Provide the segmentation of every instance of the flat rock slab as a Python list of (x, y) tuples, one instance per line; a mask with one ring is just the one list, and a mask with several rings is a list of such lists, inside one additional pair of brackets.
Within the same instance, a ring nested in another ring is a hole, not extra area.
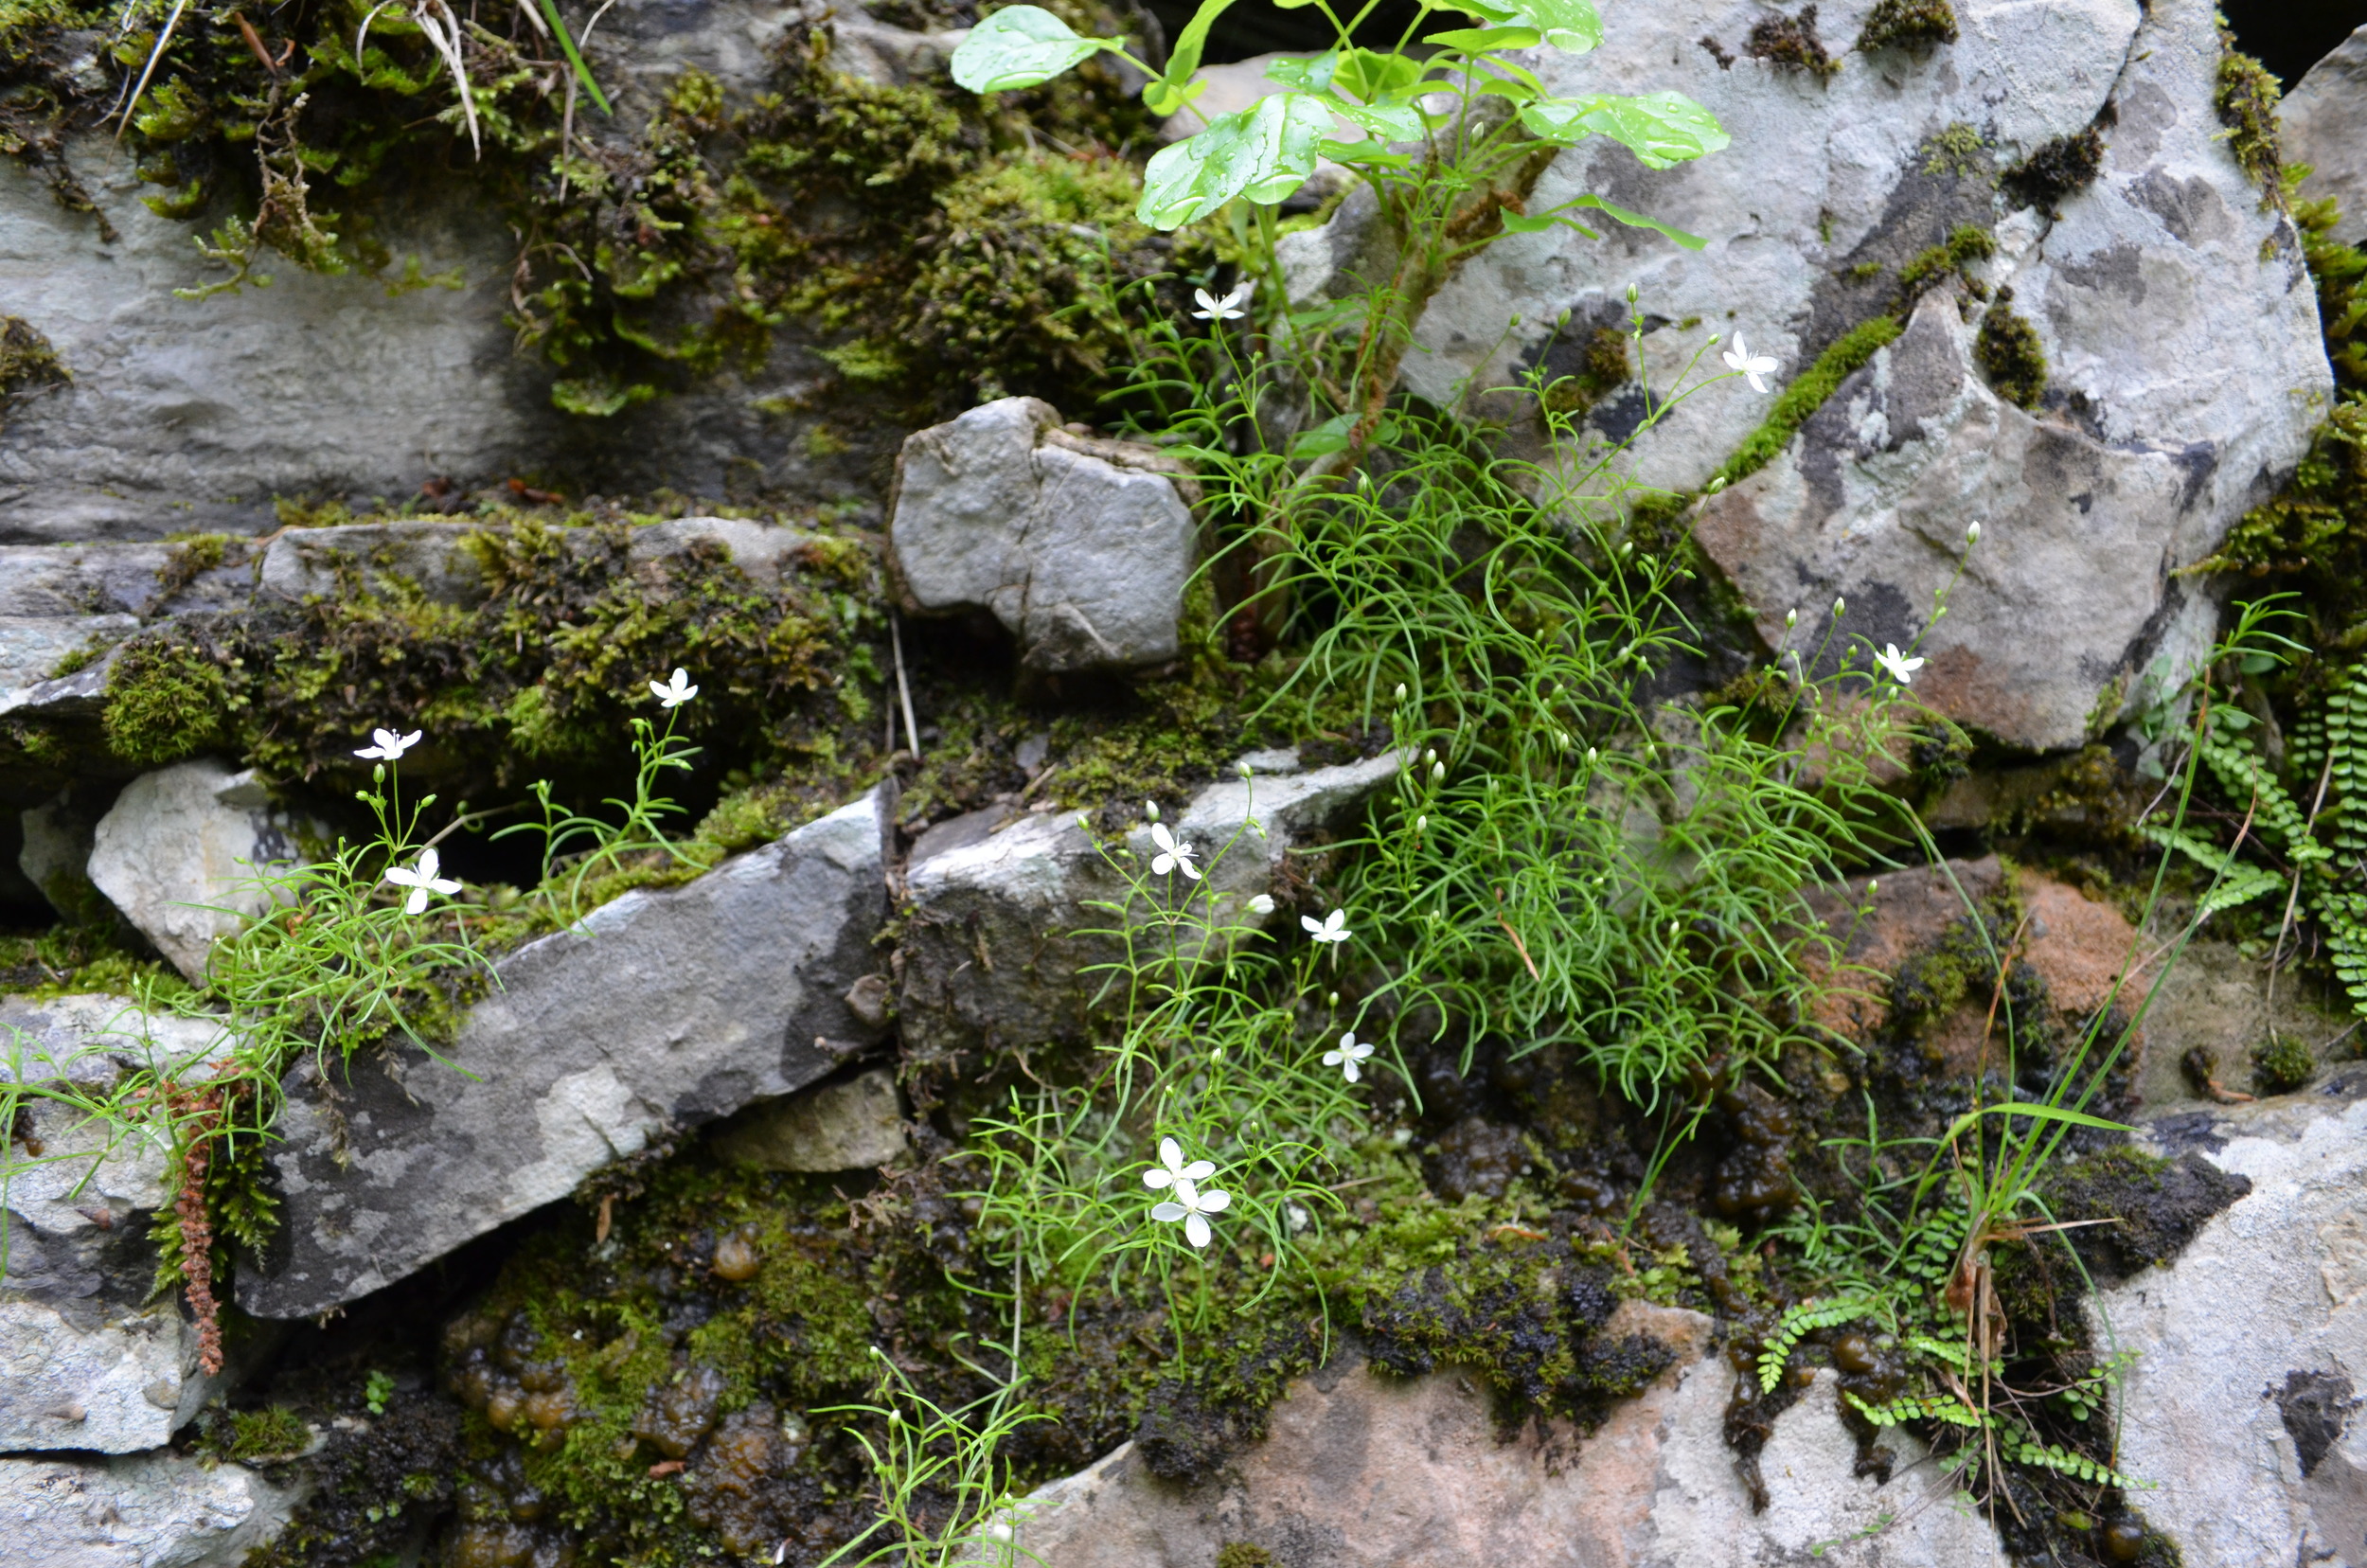
[[(128, 1130), (116, 1135), (52, 1098), (34, 1097), (24, 1114), (44, 1156), (5, 1172), (6, 1257), (0, 1264), (0, 1452), (67, 1449), (121, 1454), (157, 1448), (187, 1421), (219, 1382), (197, 1372), (198, 1337), (185, 1322), (178, 1297), (151, 1301), (157, 1255), (147, 1235), (154, 1212), (167, 1202), (167, 1147), (155, 1132)], [(199, 1059), (221, 1039), (218, 1027), (204, 1021), (139, 1013), (130, 997), (81, 994), (31, 1005), (12, 998), (0, 1007), (10, 1065), (29, 1081), (62, 1079), (100, 1091), (150, 1056), (181, 1061)]]
[(215, 1465), (169, 1452), (108, 1460), (0, 1459), (0, 1529), (7, 1533), (2, 1558), (13, 1568), (232, 1568), (282, 1526), (302, 1494), (274, 1487), (254, 1471), (234, 1464)]
[(2150, 1124), (2152, 1142), (2165, 1152), (2199, 1151), (2218, 1167), (2251, 1181), (2251, 1191), (2208, 1221), (2169, 1266), (2148, 1270), (2103, 1294), (2092, 1310), (2137, 1358), (2120, 1388), (2121, 1468), (2158, 1488), (2132, 1497), (2152, 1523), (2177, 1540), (2187, 1562), (2224, 1568), (2284, 1568), (2290, 1563), (2367, 1562), (2367, 1427), (2357, 1403), (2367, 1383), (2367, 1066), (2346, 1064), (2307, 1093), (2249, 1106), (2174, 1114)]
[(498, 961), (501, 989), (473, 1009), (441, 1066), (413, 1048), (354, 1064), (325, 1086), (310, 1064), (293, 1073), (271, 1169), (284, 1199), (283, 1223), (270, 1255), (239, 1268), (238, 1300), (267, 1319), (313, 1315), (400, 1280), (475, 1237), (565, 1196), (597, 1167), (642, 1150), (666, 1128), (693, 1126), (823, 1078), (875, 1033), (851, 1012), (845, 993), (877, 963), (872, 942), (886, 916), (885, 847), (894, 804), (885, 785), (854, 803), (673, 890), (629, 893), (584, 918), (581, 931), (550, 935)]
[(1760, 1459), (1771, 1500), (1756, 1515), (1721, 1433), (1735, 1375), (1710, 1345), (1712, 1323), (1697, 1314), (1629, 1305), (1612, 1330), (1645, 1328), (1685, 1347), (1681, 1362), (1585, 1439), (1563, 1428), (1498, 1442), (1483, 1388), (1452, 1371), (1408, 1381), (1372, 1376), (1353, 1362), (1294, 1383), (1272, 1415), (1269, 1435), (1209, 1487), (1185, 1490), (1153, 1477), (1130, 1446), (1018, 1504), (1017, 1546), (1059, 1568), (1208, 1568), (1225, 1544), (1247, 1543), (1295, 1568), (1771, 1568), (1813, 1561), (1846, 1568), (2002, 1568), (2007, 1559), (1986, 1522), (1955, 1506), (1920, 1452), (1904, 1452), (1888, 1486), (1855, 1477), (1856, 1442), (1842, 1423), (1829, 1370), (1779, 1419)]

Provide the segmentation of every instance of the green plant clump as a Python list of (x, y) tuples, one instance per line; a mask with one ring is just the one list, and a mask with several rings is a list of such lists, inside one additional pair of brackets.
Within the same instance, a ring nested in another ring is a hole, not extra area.
[(2236, 49), (2233, 34), (2223, 33), (2213, 102), (2233, 155), (2248, 175), (2262, 188), (2264, 205), (2276, 200), (2280, 190), (2281, 152), (2277, 111), (2282, 90), (2277, 80), (2258, 60)]
[(1949, 0), (1877, 0), (1860, 30), (1856, 46), (1861, 52), (1889, 47), (1928, 47), (1940, 44), (1953, 44), (1959, 36), (1957, 16)]
[(2011, 289), (2002, 289), (1984, 315), (1974, 344), (1974, 358), (1987, 383), (2002, 398), (2026, 410), (2038, 409), (2047, 386), (2047, 363), (2036, 327), (2011, 308)]
[(2316, 1071), (2316, 1059), (2305, 1042), (2288, 1035), (2278, 1035), (2257, 1046), (2252, 1055), (2255, 1084), (2260, 1093), (2267, 1095), (2288, 1094), (2305, 1087)]

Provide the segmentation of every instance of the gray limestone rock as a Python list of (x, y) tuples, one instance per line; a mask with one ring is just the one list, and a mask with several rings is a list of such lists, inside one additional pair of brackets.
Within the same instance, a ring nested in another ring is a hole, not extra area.
[(2314, 171), (2299, 187), (2304, 198), (2334, 198), (2341, 215), (2334, 235), (2349, 244), (2367, 242), (2367, 26), (2362, 26), (2319, 62), (2285, 97), (2279, 110), (2283, 156), (2287, 164), (2308, 164)]
[[(1096, 983), (1082, 971), (1115, 955), (1114, 939), (1086, 933), (1111, 930), (1119, 917), (1096, 905), (1126, 899), (1128, 887), (1112, 856), (1130, 856), (1132, 872), (1148, 880), (1154, 850), (1148, 824), (1136, 826), (1123, 844), (1100, 845), (1072, 814), (995, 807), (931, 828), (913, 847), (904, 875), (911, 914), (901, 949), (900, 1025), (908, 1049), (952, 1050), (982, 1040), (1031, 1043), (1079, 1037)], [(1210, 785), (1166, 823), (1171, 834), (1193, 846), (1206, 879), (1194, 889), (1214, 896), (1219, 918), (1250, 925), (1281, 917), (1257, 915), (1250, 900), (1273, 891), (1286, 856), (1309, 831), (1344, 816), (1400, 775), (1402, 763), (1393, 754), (1335, 767), (1301, 771), (1290, 754), (1290, 770)]]
[(269, 1319), (313, 1315), (400, 1280), (475, 1237), (565, 1196), (596, 1168), (637, 1153), (667, 1135), (823, 1078), (875, 1032), (853, 1014), (844, 995), (876, 962), (871, 944), (886, 914), (884, 845), (893, 812), (892, 791), (884, 785), (858, 801), (672, 890), (631, 892), (586, 916), (577, 930), (546, 936), (497, 961), (498, 988), (475, 1007), (438, 1063), (413, 1047), (332, 1067), (326, 1085), (309, 1061), (289, 1075), (287, 1106), (269, 1162), (284, 1201), (281, 1228), (268, 1256), (241, 1261), (237, 1298), (247, 1310)]
[(2165, 1155), (2200, 1151), (2212, 1165), (2250, 1182), (2251, 1190), (2207, 1222), (2167, 1267), (2149, 1269), (2102, 1294), (2091, 1310), (2137, 1358), (2120, 1384), (2120, 1468), (2157, 1486), (2138, 1499), (2149, 1522), (2175, 1539), (2188, 1562), (2239, 1565), (2367, 1561), (2367, 1420), (2359, 1419), (2355, 1391), (2367, 1385), (2367, 1066), (2350, 1062), (2305, 1093), (2251, 1105), (2180, 1111), (2150, 1122), (2147, 1141)]
[(1341, 1562), (1387, 1568), (1764, 1568), (1814, 1561), (1847, 1568), (2001, 1568), (2008, 1561), (1994, 1530), (1975, 1510), (1954, 1506), (1949, 1481), (1902, 1433), (1883, 1436), (1897, 1460), (1887, 1485), (1858, 1474), (1856, 1438), (1842, 1423), (1829, 1369), (1777, 1421), (1760, 1458), (1769, 1506), (1755, 1514), (1723, 1435), (1723, 1417), (1735, 1374), (1711, 1347), (1708, 1318), (1629, 1303), (1606, 1332), (1649, 1331), (1682, 1347), (1679, 1363), (1585, 1438), (1558, 1427), (1501, 1441), (1476, 1381), (1451, 1370), (1415, 1379), (1377, 1378), (1351, 1362), (1295, 1382), (1272, 1413), (1268, 1436), (1207, 1487), (1184, 1489), (1154, 1478), (1129, 1444), (1082, 1472), (1049, 1485), (1015, 1505), (1004, 1522), (1018, 1548), (1059, 1568), (1205, 1568), (1223, 1545), (1240, 1541), (1286, 1561)]
[[(2205, 642), (2213, 609), (2170, 574), (2210, 553), (2236, 519), (2293, 470), (2332, 384), (2295, 230), (2235, 164), (2212, 104), (2219, 38), (2210, 0), (1958, 0), (1959, 40), (1926, 51), (1845, 52), (1829, 80), (1749, 54), (1746, 40), (1761, 10), (1726, 0), (1682, 0), (1623, 11), (1591, 54), (1544, 53), (1533, 64), (1553, 91), (1684, 92), (1716, 114), (1734, 144), (1710, 157), (1654, 172), (1602, 137), (1562, 152), (1542, 175), (1531, 211), (1591, 192), (1704, 237), (1699, 252), (1611, 223), (1599, 242), (1555, 231), (1509, 238), (1477, 258), (1431, 302), (1402, 375), (1410, 389), (1446, 403), (1539, 368), (1550, 378), (1580, 371), (1597, 330), (1628, 331), (1627, 288), (1639, 288), (1642, 366), (1657, 395), (1680, 382), (1713, 333), (1743, 336), (1790, 382), (1848, 330), (1895, 306), (1904, 264), (1966, 223), (1991, 232), (1997, 254), (1973, 271), (2034, 328), (2048, 363), (2049, 391), (2035, 413), (1998, 399), (1969, 351), (1984, 306), (1953, 279), (1928, 294), (1907, 335), (1849, 380), (1775, 461), (1712, 501), (1699, 518), (1702, 543), (1740, 588), (1771, 647), (1792, 607), (1822, 631), (1821, 608), (1845, 597), (1842, 634), (1906, 644), (1924, 632), (1934, 704), (2020, 748), (2070, 747), (2183, 670)], [(1681, 492), (1700, 487), (1767, 416), (1769, 402), (1737, 377), (1674, 403), (1648, 428), (1641, 383), (1609, 390), (1584, 417), (1587, 436), (1627, 440), (1637, 478)], [(2043, 210), (2005, 173), (2051, 144), (2085, 132), (2109, 106), (2101, 174)], [(1338, 268), (1372, 252), (1368, 204), (1347, 203), (1334, 227), (1293, 240), (1288, 272), (1294, 297), (1323, 294)], [(1874, 0), (1823, 5), (1817, 26), (1835, 47), (1857, 36)], [(1986, 533), (1942, 621), (1933, 600), (1973, 521)], [(1474, 406), (1514, 419), (1513, 450), (1542, 453), (1536, 418), (1484, 393)]]
[(192, 981), (203, 979), (213, 942), (267, 907), (271, 896), (250, 881), (265, 868), (297, 863), (303, 823), (276, 808), (253, 770), (236, 773), (217, 759), (199, 758), (142, 775), (126, 786), (96, 828), (88, 864), (88, 878), (124, 918)]
[(879, 1067), (848, 1079), (753, 1107), (717, 1135), (713, 1146), (725, 1157), (758, 1168), (810, 1172), (868, 1169), (885, 1165), (904, 1151), (907, 1136), (894, 1072)]
[[(127, 1454), (163, 1445), (222, 1381), (198, 1373), (198, 1342), (176, 1299), (151, 1301), (157, 1256), (147, 1236), (153, 1213), (166, 1203), (167, 1147), (155, 1131), (94, 1125), (75, 1106), (35, 1093), (23, 1108), (18, 1136), (0, 1159), (0, 1201), (6, 1208), (5, 1256), (0, 1256), (0, 1452), (68, 1449)], [(10, 1001), (0, 1012), (0, 1076), (30, 1084), (65, 1083), (101, 1092), (144, 1062), (199, 1060), (221, 1042), (220, 1029), (205, 1021), (141, 1013), (129, 997), (80, 994), (35, 1005)]]
[(986, 611), (1019, 638), (1023, 667), (1045, 673), (1130, 669), (1164, 663), (1177, 656), (1184, 591), (1197, 560), (1196, 488), (1184, 466), (1147, 446), (1075, 436), (1062, 429), (1058, 412), (1039, 400), (1008, 397), (908, 437), (899, 460), (889, 527), (892, 561), (907, 610), (921, 615)]
[(303, 1495), (300, 1489), (277, 1488), (251, 1470), (165, 1452), (106, 1460), (50, 1457), (0, 1460), (0, 1527), (7, 1530), (6, 1560), (15, 1568), (232, 1568), (281, 1528)]

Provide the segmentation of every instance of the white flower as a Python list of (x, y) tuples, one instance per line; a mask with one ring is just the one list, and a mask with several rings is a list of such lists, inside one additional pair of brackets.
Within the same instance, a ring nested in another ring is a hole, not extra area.
[(405, 914), (417, 916), (426, 908), (431, 893), (449, 896), (462, 891), (462, 882), (438, 877), (439, 858), (436, 849), (429, 847), (422, 850), (416, 869), (389, 868), (384, 874), (385, 882), (413, 889), (404, 904)]
[(1967, 545), (1976, 544), (1981, 537), (1982, 529), (1982, 525), (1978, 520), (1968, 526), (1966, 538)]
[(1320, 923), (1311, 917), (1302, 916), (1302, 926), (1309, 933), (1312, 939), (1319, 943), (1344, 943), (1349, 939), (1351, 934), (1345, 923), (1346, 918), (1344, 910), (1336, 908)]
[(1722, 357), (1731, 369), (1745, 376), (1755, 392), (1766, 394), (1770, 389), (1762, 378), (1775, 372), (1779, 364), (1774, 358), (1763, 355), (1752, 356), (1743, 334), (1738, 331), (1735, 335), (1733, 348), (1723, 352)]
[(1146, 1170), (1144, 1174), (1145, 1185), (1154, 1189), (1167, 1188), (1181, 1182), (1198, 1182), (1214, 1174), (1216, 1168), (1212, 1161), (1201, 1160), (1184, 1164), (1181, 1145), (1173, 1137), (1163, 1137), (1159, 1147), (1160, 1167)]
[(1920, 657), (1910, 658), (1903, 655), (1895, 644), (1886, 644), (1884, 650), (1875, 656), (1875, 662), (1903, 686), (1911, 685), (1913, 672), (1924, 666), (1926, 660)]
[(1213, 1163), (1202, 1160), (1179, 1167), (1181, 1150), (1172, 1139), (1163, 1139), (1160, 1152), (1170, 1168), (1146, 1172), (1146, 1184), (1169, 1190), (1170, 1198), (1153, 1205), (1150, 1218), (1159, 1222), (1183, 1221), (1187, 1239), (1194, 1248), (1204, 1248), (1211, 1239), (1211, 1232), (1204, 1216), (1223, 1211), (1230, 1203), (1229, 1194), (1217, 1189), (1201, 1190), (1197, 1184), (1215, 1172)]
[(374, 728), (372, 733), (373, 746), (355, 750), (354, 755), (365, 759), (397, 760), (409, 749), (420, 740), (422, 732), (415, 731), (406, 736), (385, 728)]
[(1201, 308), (1191, 312), (1195, 318), (1211, 321), (1227, 321), (1239, 318), (1245, 313), (1243, 309), (1253, 291), (1253, 284), (1244, 280), (1220, 301), (1203, 289), (1194, 289), (1195, 298)]
[(685, 670), (678, 666), (673, 671), (669, 683), (661, 683), (653, 680), (648, 683), (651, 693), (667, 710), (676, 707), (695, 697), (700, 689), (696, 685), (690, 684)]
[(1190, 880), (1199, 881), (1201, 874), (1192, 863), (1191, 857), (1195, 852), (1190, 844), (1177, 840), (1164, 824), (1154, 824), (1151, 830), (1152, 840), (1160, 851), (1150, 866), (1155, 875), (1166, 876), (1179, 869)]
[(1360, 1063), (1373, 1055), (1376, 1047), (1368, 1042), (1359, 1042), (1351, 1031), (1343, 1034), (1338, 1048), (1325, 1052), (1321, 1060), (1324, 1065), (1340, 1067), (1346, 1081), (1354, 1084), (1361, 1079)]
[(1262, 917), (1271, 914), (1275, 907), (1275, 902), (1270, 895), (1260, 892), (1250, 899), (1247, 907), (1253, 914)]

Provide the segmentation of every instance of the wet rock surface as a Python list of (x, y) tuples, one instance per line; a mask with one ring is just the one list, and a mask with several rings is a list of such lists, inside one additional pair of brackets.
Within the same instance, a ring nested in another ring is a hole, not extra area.
[(630, 892), (584, 918), (582, 933), (556, 933), (497, 961), (498, 989), (476, 1005), (439, 1064), (410, 1046), (322, 1078), (311, 1065), (290, 1074), (284, 1140), (269, 1157), (286, 1206), (274, 1251), (239, 1271), (239, 1303), (262, 1318), (308, 1317), (396, 1282), (474, 1237), (565, 1196), (596, 1168), (642, 1151), (670, 1128), (692, 1126), (824, 1078), (872, 1037), (843, 998), (875, 962), (870, 943), (886, 913), (884, 845), (892, 795), (877, 791), (763, 848), (731, 859), (680, 889)]
[(717, 1134), (716, 1145), (725, 1157), (764, 1169), (820, 1172), (864, 1169), (883, 1166), (906, 1150), (907, 1140), (902, 1109), (893, 1072), (883, 1067), (754, 1108)]
[(1238, 1560), (1363, 1568), (1567, 1564), (1588, 1568), (1740, 1568), (1805, 1561), (1962, 1568), (2008, 1560), (1985, 1522), (1948, 1506), (1945, 1485), (1911, 1445), (1899, 1448), (1889, 1482), (1852, 1475), (1857, 1441), (1842, 1423), (1831, 1372), (1780, 1417), (1761, 1459), (1771, 1499), (1756, 1513), (1720, 1430), (1735, 1374), (1711, 1349), (1712, 1323), (1697, 1314), (1628, 1306), (1608, 1327), (1653, 1332), (1680, 1348), (1672, 1366), (1590, 1435), (1558, 1427), (1501, 1441), (1479, 1387), (1452, 1370), (1409, 1379), (1373, 1374), (1351, 1359), (1295, 1384), (1272, 1413), (1270, 1436), (1207, 1486), (1181, 1490), (1155, 1479), (1131, 1445), (1017, 1505), (1016, 1545), (1063, 1568), (1201, 1568), (1233, 1547)]
[(1178, 654), (1184, 591), (1198, 558), (1198, 528), (1190, 510), (1200, 496), (1184, 467), (1149, 446), (1079, 437), (1063, 428), (1058, 412), (1038, 399), (1013, 398), (993, 401), (909, 437), (899, 459), (889, 526), (892, 562), (909, 611), (922, 614), (988, 613), (1019, 640), (1023, 668), (1048, 674), (1126, 670), (1172, 661)]
[(126, 786), (95, 827), (87, 878), (122, 917), (192, 982), (204, 978), (213, 944), (271, 906), (275, 895), (258, 881), (306, 860), (299, 841), (308, 831), (316, 842), (326, 836), (320, 828), (277, 808), (254, 770), (235, 771), (216, 759), (198, 759), (140, 776)]

